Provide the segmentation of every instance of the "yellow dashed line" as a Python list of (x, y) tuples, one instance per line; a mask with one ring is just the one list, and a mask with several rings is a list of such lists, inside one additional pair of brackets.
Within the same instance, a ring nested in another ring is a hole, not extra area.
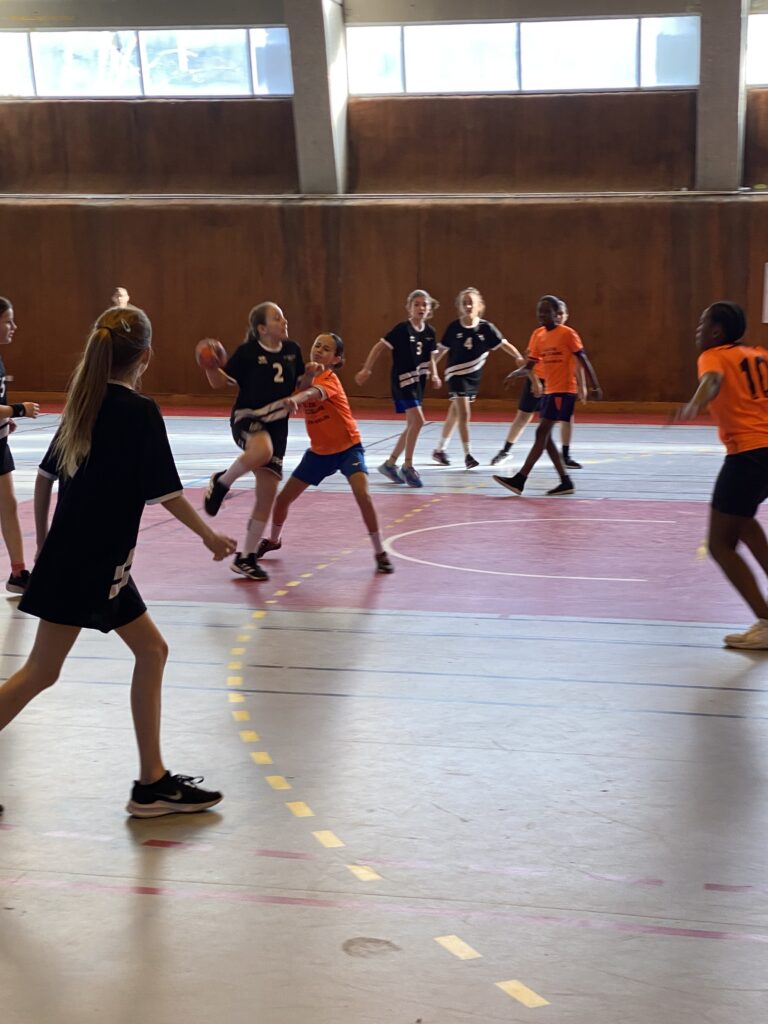
[(282, 776), (277, 775), (273, 776), (266, 776), (266, 782), (275, 790), (288, 790), (292, 789), (291, 784)]
[(227, 668), (232, 671), (242, 670), (242, 663), (238, 661), (234, 661), (227, 664)]
[(245, 652), (245, 648), (241, 647), (235, 647), (230, 650), (231, 655), (236, 656), (242, 656)]
[(241, 635), (238, 635), (237, 640), (241, 643), (245, 643), (249, 642), (251, 638), (250, 634), (245, 634)]
[(264, 751), (253, 751), (251, 754), (251, 758), (257, 765), (265, 765), (273, 763), (272, 759), (268, 752)]
[(301, 581), (291, 581), (286, 584), (287, 587), (292, 588), (297, 587), (301, 585)]
[(226, 681), (228, 686), (233, 687), (239, 687), (243, 685), (243, 677), (239, 676), (229, 676)]
[(259, 734), (255, 731), (251, 730), (241, 730), (239, 734), (242, 741), (246, 743), (258, 742), (260, 738)]
[(284, 596), (289, 592), (286, 590), (280, 590), (273, 592), (276, 597)]
[(264, 602), (267, 604), (276, 604), (279, 602), (278, 601), (273, 599), (269, 599)]
[(301, 574), (301, 578), (304, 579), (310, 578), (314, 575), (312, 574), (314, 573), (309, 572)]
[(251, 716), (249, 711), (245, 710), (232, 711), (233, 720), (237, 722), (243, 722), (250, 721)]
[(229, 692), (228, 697), (229, 703), (241, 703), (245, 702), (245, 696), (246, 695), (234, 692)]
[(297, 817), (310, 817), (314, 816), (314, 813), (308, 805), (301, 801), (297, 801), (293, 802), (287, 802), (286, 805), (293, 815)]
[(352, 551), (352, 549), (344, 549), (340, 552), (345, 555), (351, 553)]
[(500, 989), (523, 1005), (529, 1008), (535, 1008), (543, 1006), (550, 1005), (549, 1002), (530, 989), (521, 982), (517, 980), (511, 980), (509, 981), (499, 982), (495, 983)]
[(320, 563), (315, 566), (316, 569), (320, 570), (324, 569), (328, 567), (328, 563)]
[(482, 955), (455, 935), (447, 935), (449, 936), (436, 937), (435, 941), (450, 953), (460, 959), (467, 960), (481, 958)]
[(321, 845), (327, 848), (338, 848), (346, 846), (332, 831), (325, 830), (311, 832), (312, 834)]
[(381, 880), (381, 876), (371, 868), (363, 865), (346, 865), (349, 871), (360, 881), (372, 881)]
[(263, 610), (258, 610), (252, 613), (252, 619), (260, 619), (266, 617), (266, 612)]

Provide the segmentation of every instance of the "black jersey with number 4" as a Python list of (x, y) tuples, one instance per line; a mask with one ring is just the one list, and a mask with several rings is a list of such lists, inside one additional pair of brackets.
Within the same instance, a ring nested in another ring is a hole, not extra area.
[(485, 365), (489, 352), (499, 347), (503, 341), (503, 337), (495, 325), (482, 319), (472, 327), (466, 327), (457, 319), (446, 328), (439, 347), (448, 349), (447, 365), (445, 375), (446, 380), (458, 375), (471, 375), (479, 373)]
[[(7, 378), (6, 369), (1, 357), (0, 359), (0, 405), (7, 405)], [(0, 418), (0, 439), (9, 437), (9, 418)]]
[[(61, 479), (57, 503), (49, 531), (31, 575), (30, 581), (19, 605), (20, 609), (53, 623), (108, 630), (128, 624), (147, 610), (130, 575), (144, 505), (167, 501), (183, 492), (170, 447), (162, 415), (155, 402), (122, 385), (110, 383), (95, 423), (88, 458), (81, 463), (73, 477)], [(60, 476), (52, 443), (41, 463), (39, 473), (52, 479)]]
[(392, 360), (391, 382), (393, 394), (422, 383), (422, 377), (430, 373), (430, 358), (436, 347), (435, 330), (427, 323), (421, 331), (416, 330), (409, 320), (398, 324), (384, 336), (384, 340), (392, 351)]
[(265, 347), (257, 340), (250, 340), (241, 344), (228, 361), (223, 370), (238, 383), (239, 391), (232, 408), (232, 417), (237, 410), (246, 409), (258, 410), (293, 393), (297, 382), (304, 373), (304, 363), (299, 345), (291, 340), (283, 341), (279, 350), (273, 351)]

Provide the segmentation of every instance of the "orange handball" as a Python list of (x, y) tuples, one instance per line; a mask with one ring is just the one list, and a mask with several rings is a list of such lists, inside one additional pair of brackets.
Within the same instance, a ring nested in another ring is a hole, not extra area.
[(215, 339), (206, 338), (198, 342), (195, 348), (195, 358), (197, 363), (201, 368), (209, 370), (223, 367), (226, 364), (228, 357), (225, 349), (221, 342)]

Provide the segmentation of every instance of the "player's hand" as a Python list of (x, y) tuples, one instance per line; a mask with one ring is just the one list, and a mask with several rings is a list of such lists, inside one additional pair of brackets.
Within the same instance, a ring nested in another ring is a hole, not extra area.
[(14, 432), (17, 428), (17, 425), (13, 419), (10, 419), (8, 422), (9, 434)]
[(581, 402), (586, 402), (588, 399), (588, 390), (584, 385), (580, 385), (578, 389), (578, 400)]
[(218, 562), (235, 553), (236, 549), (236, 541), (210, 529), (203, 539), (205, 545), (213, 554), (213, 559)]
[(25, 411), (26, 416), (32, 418), (37, 418), (40, 413), (40, 408), (38, 403), (34, 402), (25, 402), (21, 404), (23, 404)]
[(305, 364), (305, 373), (311, 375), (313, 378), (323, 372), (324, 367), (319, 362), (311, 361)]
[(276, 403), (276, 405), (284, 407), (288, 410), (289, 415), (298, 412), (299, 404), (293, 396), (289, 396)]
[(356, 374), (354, 378), (355, 382), (358, 386), (361, 386), (367, 382), (371, 375), (371, 370), (364, 367)]
[(679, 407), (671, 413), (669, 420), (669, 424), (691, 421), (699, 415), (699, 410), (695, 404), (689, 401), (686, 405)]
[(433, 388), (438, 389), (442, 386), (442, 382), (440, 376), (434, 373), (431, 377), (431, 383)]
[(533, 396), (537, 398), (541, 397), (543, 394), (543, 388), (540, 380), (538, 377), (534, 377), (531, 383), (531, 391)]

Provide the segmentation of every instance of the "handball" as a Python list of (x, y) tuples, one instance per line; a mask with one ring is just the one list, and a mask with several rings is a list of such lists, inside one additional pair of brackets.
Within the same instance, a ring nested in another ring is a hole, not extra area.
[(195, 358), (199, 366), (204, 369), (214, 369), (223, 367), (227, 361), (227, 354), (225, 348), (218, 340), (207, 338), (198, 342), (195, 348)]

